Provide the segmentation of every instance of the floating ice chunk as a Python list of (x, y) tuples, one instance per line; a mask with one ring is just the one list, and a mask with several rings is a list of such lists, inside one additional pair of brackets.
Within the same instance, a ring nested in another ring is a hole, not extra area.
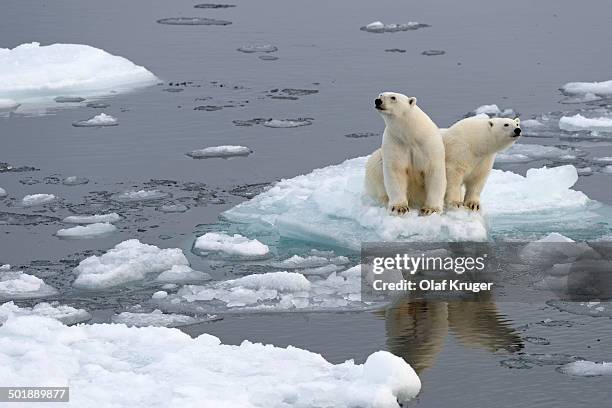
[(70, 239), (89, 239), (98, 237), (108, 235), (116, 231), (118, 229), (115, 226), (107, 222), (101, 223), (92, 223), (85, 226), (76, 226), (71, 228), (63, 229), (58, 230), (56, 234), (58, 237)]
[(194, 270), (187, 265), (173, 265), (170, 269), (163, 272), (157, 276), (156, 281), (162, 282), (179, 283), (190, 283), (209, 280), (211, 279), (210, 275), (207, 273)]
[(579, 114), (572, 116), (563, 116), (559, 121), (559, 128), (566, 131), (585, 131), (612, 132), (612, 118), (607, 117), (591, 118), (587, 118)]
[(505, 151), (497, 154), (495, 161), (499, 163), (510, 162), (525, 162), (543, 159), (558, 159), (566, 155), (567, 151), (553, 146), (548, 146), (533, 144), (524, 144), (520, 143), (514, 145)]
[(507, 108), (502, 111), (495, 103), (490, 105), (483, 105), (479, 107), (473, 111), (473, 115), (478, 116), (485, 115), (495, 117), (513, 117), (517, 114), (511, 109)]
[(111, 318), (113, 323), (124, 324), (129, 327), (144, 327), (148, 326), (165, 327), (177, 327), (211, 321), (211, 317), (202, 317), (200, 318), (186, 315), (176, 314), (165, 314), (157, 309), (149, 313), (138, 312), (140, 313), (125, 312), (115, 315)]
[(562, 88), (562, 92), (569, 94), (585, 94), (608, 95), (612, 95), (612, 80), (608, 81), (600, 82), (573, 82), (565, 84)]
[(22, 200), (21, 204), (25, 207), (37, 206), (46, 204), (52, 202), (56, 200), (56, 196), (52, 194), (34, 194), (32, 195), (26, 195)]
[(346, 160), (343, 164), (317, 169), (308, 174), (281, 181), (260, 195), (225, 212), (224, 217), (233, 222), (253, 224), (253, 230), (274, 231), (285, 237), (307, 241), (336, 245), (347, 248), (359, 249), (362, 242), (403, 240), (420, 241), (482, 241), (488, 238), (487, 222), (494, 227), (500, 218), (518, 214), (538, 213), (581, 208), (590, 202), (587, 196), (570, 188), (579, 178), (573, 165), (529, 170), (526, 177), (514, 173), (497, 170), (492, 171), (482, 196), (483, 214), (472, 213), (465, 211), (450, 211), (444, 214), (420, 218), (414, 210), (402, 217), (393, 216), (383, 207), (365, 198), (363, 188), (366, 157)]
[(535, 119), (529, 119), (527, 120), (521, 121), (521, 127), (527, 129), (537, 129), (545, 127), (545, 125), (539, 121)]
[(360, 28), (360, 30), (369, 32), (374, 33), (378, 33), (393, 32), (415, 30), (426, 27), (430, 27), (430, 25), (416, 22), (412, 22), (397, 24), (385, 24), (380, 21), (376, 21)]
[(231, 4), (218, 4), (208, 3), (204, 3), (202, 4), (198, 4), (194, 6), (195, 8), (212, 9), (218, 9), (231, 8), (236, 7), (235, 5)]
[(0, 325), (4, 323), (9, 317), (20, 316), (28, 316), (30, 315), (41, 316), (55, 319), (67, 325), (70, 325), (84, 322), (90, 320), (92, 315), (83, 309), (78, 309), (65, 305), (61, 305), (57, 302), (49, 303), (40, 303), (32, 307), (26, 307), (20, 308), (11, 301), (0, 305)]
[(305, 258), (297, 255), (295, 255), (290, 258), (284, 260), (280, 262), (273, 262), (271, 265), (277, 268), (290, 269), (312, 268), (317, 267), (328, 265), (330, 264), (330, 261), (326, 258), (318, 256), (309, 256)]
[(248, 156), (252, 151), (248, 147), (242, 146), (228, 145), (223, 146), (210, 147), (202, 149), (196, 150), (186, 154), (189, 156), (198, 159), (203, 158), (227, 158), (239, 156)]
[(114, 92), (122, 92), (154, 84), (158, 79), (145, 68), (134, 64), (127, 59), (109, 54), (103, 50), (85, 45), (71, 44), (55, 44), (44, 46), (36, 43), (23, 44), (11, 49), (0, 48), (0, 76), (3, 80), (0, 84), (0, 98), (11, 98), (18, 102), (36, 101), (47, 98), (50, 100), (58, 95), (85, 96), (104, 95)]
[(602, 362), (600, 363), (588, 361), (577, 361), (559, 367), (558, 371), (572, 376), (585, 377), (612, 375), (612, 362)]
[(7, 196), (7, 193), (5, 189), (1, 188), (0, 189), (0, 198)]
[(239, 51), (245, 53), (256, 53), (260, 52), (265, 53), (269, 53), (278, 51), (277, 47), (270, 44), (266, 44), (264, 45), (249, 45), (243, 46), (237, 49)]
[(9, 264), (3, 264), (1, 265), (0, 266), (0, 271), (7, 271), (11, 269), (11, 265)]
[(154, 293), (153, 292), (152, 299), (158, 300), (168, 298), (168, 293), (165, 291), (158, 291)]
[(58, 103), (79, 103), (85, 101), (86, 99), (81, 97), (75, 96), (60, 96), (55, 98), (54, 97), (54, 101)]
[(23, 273), (22, 271), (0, 271), (0, 299), (20, 299), (46, 297), (55, 295), (59, 292), (54, 288), (48, 285), (41, 279), (35, 276)]
[(612, 302), (580, 302), (557, 300), (548, 300), (546, 304), (559, 310), (565, 312), (581, 316), (600, 317), (605, 317), (612, 318)]
[(269, 253), (269, 247), (255, 239), (251, 240), (238, 234), (232, 236), (222, 233), (209, 232), (197, 238), (194, 244), (194, 248), (203, 254), (216, 253), (232, 257), (254, 259), (266, 257)]
[(158, 24), (175, 25), (186, 25), (190, 26), (201, 25), (218, 25), (223, 26), (233, 24), (229, 21), (208, 18), (198, 17), (179, 17), (177, 18), (165, 18), (157, 20)]
[(269, 61), (275, 61), (279, 59), (278, 57), (271, 55), (261, 55), (258, 57), (260, 60)]
[(584, 167), (580, 168), (577, 168), (577, 173), (580, 175), (589, 175), (593, 173), (593, 169), (590, 167)]
[(360, 267), (356, 267), (340, 273), (333, 272), (325, 278), (309, 281), (304, 274), (287, 271), (248, 275), (237, 279), (213, 282), (206, 285), (186, 285), (175, 294), (160, 300), (151, 302), (162, 310), (174, 312), (185, 311), (192, 313), (214, 313), (230, 311), (253, 312), (304, 311), (324, 311), (359, 310), (371, 308), (373, 304), (361, 301), (361, 280)]
[(143, 280), (147, 274), (158, 273), (171, 269), (175, 265), (189, 265), (188, 261), (181, 250), (177, 248), (167, 249), (161, 249), (153, 245), (142, 244), (138, 239), (131, 239), (120, 243), (101, 256), (91, 256), (81, 261), (74, 271), (77, 277), (73, 284), (76, 287), (88, 289), (104, 289), (134, 281)]
[(78, 127), (99, 127), (118, 126), (118, 120), (112, 116), (108, 115), (104, 113), (100, 113), (100, 114), (93, 117), (89, 119), (85, 120), (78, 121), (73, 123), (73, 126)]
[(426, 50), (421, 53), (421, 54), (427, 56), (438, 56), (446, 54), (446, 51), (442, 50)]
[(267, 127), (276, 128), (291, 128), (296, 127), (307, 126), (312, 124), (312, 120), (308, 119), (286, 119), (282, 120), (276, 119), (270, 119), (262, 124)]
[[(321, 355), (293, 347), (282, 348), (245, 341), (238, 346), (222, 344), (218, 338), (205, 334), (195, 338), (175, 329), (155, 327), (135, 328), (117, 324), (102, 324), (67, 326), (48, 318), (29, 316), (10, 318), (0, 329), (3, 346), (0, 350), (0, 377), (12, 383), (36, 386), (48, 385), (51, 377), (55, 384), (71, 387), (70, 404), (76, 407), (101, 407), (132, 408), (136, 406), (156, 407), (163, 400), (163, 406), (199, 406), (261, 408), (288, 406), (319, 407), (396, 407), (417, 395), (422, 386), (416, 372), (401, 358), (382, 350), (369, 356), (363, 365), (356, 364), (351, 360), (335, 365), (328, 362)], [(99, 392), (91, 383), (103, 384), (107, 390), (125, 389), (130, 392)], [(45, 356), (43, 365), (40, 358), (22, 358), (26, 356)]]
[(62, 184), (66, 185), (67, 186), (71, 186), (87, 184), (90, 180), (84, 177), (72, 176), (68, 176), (70, 177), (67, 177), (62, 180)]
[(594, 158), (595, 161), (604, 162), (612, 162), (612, 157), (611, 157), (605, 156), (607, 157), (602, 157)]
[(169, 197), (169, 194), (158, 190), (131, 190), (121, 193), (113, 194), (111, 198), (116, 201), (123, 202), (153, 201), (163, 199)]
[(11, 99), (6, 99), (2, 98), (4, 99), (0, 99), (0, 112), (12, 111), (16, 109), (21, 105), (15, 101)]
[(84, 215), (69, 216), (61, 220), (66, 223), (83, 224), (109, 223), (117, 222), (122, 218), (116, 213), (110, 213), (106, 214)]

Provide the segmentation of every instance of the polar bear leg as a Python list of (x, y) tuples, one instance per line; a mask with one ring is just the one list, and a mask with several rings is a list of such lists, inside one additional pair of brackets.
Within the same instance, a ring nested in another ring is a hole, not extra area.
[(445, 197), (445, 202), (449, 207), (454, 208), (458, 208), (462, 206), (462, 193), (463, 177), (463, 173), (457, 169), (453, 168), (447, 163), (448, 168), (446, 174), (447, 181)]
[(426, 198), (424, 205), (421, 209), (421, 214), (428, 215), (434, 212), (442, 212), (447, 181), (444, 164), (442, 161), (441, 165), (438, 165), (424, 175), (425, 178)]
[(403, 214), (409, 211), (407, 196), (408, 182), (408, 177), (407, 170), (401, 160), (394, 159), (393, 157), (385, 158), (385, 154), (383, 150), (383, 161), (382, 165), (383, 169), (384, 185), (389, 201), (389, 209), (395, 214)]
[(382, 204), (386, 207), (389, 200), (385, 189), (382, 162), (382, 154), (381, 149), (378, 149), (372, 153), (366, 164), (365, 181), (365, 190), (366, 194), (376, 201)]
[(484, 187), (489, 174), (492, 168), (495, 156), (494, 156), (488, 157), (476, 166), (470, 175), (465, 181), (466, 189), (465, 198), (463, 202), (464, 206), (473, 211), (480, 211), (480, 195)]

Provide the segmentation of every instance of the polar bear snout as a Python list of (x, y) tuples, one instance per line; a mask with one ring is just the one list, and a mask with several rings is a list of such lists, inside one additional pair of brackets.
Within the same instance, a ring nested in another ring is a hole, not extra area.
[(514, 129), (514, 134), (515, 136), (513, 137), (517, 137), (521, 135), (521, 128), (518, 128), (518, 127)]
[(378, 109), (382, 109), (383, 102), (381, 98), (376, 98), (375, 101), (375, 108)]

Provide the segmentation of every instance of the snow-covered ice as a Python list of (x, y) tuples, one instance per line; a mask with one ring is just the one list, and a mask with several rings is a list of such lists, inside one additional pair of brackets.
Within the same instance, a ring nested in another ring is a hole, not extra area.
[(15, 101), (11, 99), (0, 98), (0, 112), (1, 112), (11, 111), (16, 109), (21, 105)]
[(11, 301), (0, 305), (0, 324), (3, 324), (9, 317), (16, 316), (26, 316), (31, 315), (47, 317), (55, 319), (65, 324), (70, 325), (84, 322), (90, 320), (92, 316), (90, 313), (83, 309), (79, 309), (65, 305), (61, 305), (57, 302), (47, 303), (45, 302), (37, 304), (32, 307), (19, 307)]
[(393, 32), (415, 30), (426, 27), (430, 27), (430, 25), (422, 23), (415, 22), (401, 23), (396, 24), (394, 23), (389, 24), (385, 24), (380, 21), (376, 21), (359, 28), (363, 31), (374, 33), (380, 33)]
[(24, 273), (22, 271), (0, 270), (0, 299), (11, 300), (17, 299), (38, 298), (56, 295), (59, 292), (54, 288), (48, 285), (41, 279), (35, 276)]
[[(499, 163), (525, 162), (543, 159), (561, 159), (565, 156), (567, 156), (568, 150), (564, 150), (553, 146), (546, 146), (542, 145), (517, 143), (512, 146), (508, 149), (502, 152), (497, 154), (495, 161)], [(569, 157), (565, 157), (565, 159), (570, 159)], [(574, 152), (570, 150), (569, 152)]]
[(205, 281), (211, 279), (210, 275), (204, 272), (193, 270), (190, 266), (186, 265), (173, 265), (169, 270), (164, 271), (156, 277), (156, 281), (162, 282), (175, 283), (189, 283)]
[(508, 108), (501, 110), (495, 103), (490, 105), (483, 105), (475, 109), (472, 113), (476, 116), (484, 115), (496, 117), (514, 117), (516, 114), (512, 109)]
[[(222, 344), (218, 338), (205, 334), (193, 338), (177, 329), (153, 327), (137, 328), (116, 324), (66, 326), (52, 319), (34, 316), (11, 317), (0, 329), (0, 384), (27, 384), (31, 386), (70, 386), (70, 407), (112, 406), (118, 408), (184, 406), (263, 408), (288, 406), (301, 407), (399, 407), (399, 403), (416, 397), (422, 385), (413, 369), (401, 358), (384, 351), (372, 353), (362, 366), (350, 360), (334, 366), (320, 355), (290, 346), (283, 348), (244, 341), (239, 346)], [(129, 390), (129, 392), (99, 392), (105, 390)], [(24, 354), (37, 358), (23, 358)]]
[(266, 257), (269, 253), (269, 247), (254, 238), (252, 240), (238, 234), (230, 235), (222, 233), (209, 232), (197, 238), (194, 244), (194, 248), (200, 253), (204, 255), (211, 253), (231, 257), (235, 257), (245, 259), (257, 259)]
[(585, 131), (608, 132), (612, 132), (612, 117), (587, 118), (580, 114), (577, 114), (573, 116), (564, 116), (559, 119), (559, 128), (566, 131)]
[(211, 282), (204, 285), (186, 285), (175, 294), (169, 295), (162, 299), (152, 300), (152, 304), (163, 310), (173, 312), (204, 313), (216, 313), (228, 311), (258, 312), (299, 311), (357, 310), (372, 308), (374, 304), (361, 301), (361, 267), (357, 266), (342, 272), (332, 272), (327, 277), (310, 280), (302, 273), (283, 271), (249, 275), (235, 279)]
[(113, 233), (118, 229), (115, 226), (107, 222), (102, 223), (95, 223), (89, 224), (85, 226), (77, 226), (65, 229), (58, 230), (56, 234), (58, 237), (72, 239), (89, 239), (107, 235)]
[(106, 95), (116, 92), (123, 92), (154, 84), (158, 79), (144, 67), (138, 66), (125, 58), (112, 55), (103, 50), (91, 46), (76, 44), (58, 44), (44, 45), (35, 42), (20, 45), (12, 49), (0, 48), (0, 98), (9, 98), (20, 103), (33, 101), (38, 102), (42, 99), (50, 99), (59, 96), (85, 96)]
[(612, 375), (612, 362), (603, 362), (581, 361), (577, 361), (559, 367), (558, 371), (572, 376), (585, 377)]
[(81, 215), (76, 215), (65, 217), (62, 221), (66, 223), (81, 224), (109, 223), (117, 222), (122, 218), (116, 213), (109, 213), (107, 214)]
[(56, 200), (56, 196), (52, 194), (45, 194), (41, 193), (41, 194), (26, 195), (21, 202), (22, 206), (27, 207), (42, 205), (52, 202)]
[(0, 187), (0, 198), (7, 196), (7, 194), (6, 190)]
[(123, 284), (144, 279), (148, 274), (159, 273), (170, 269), (175, 265), (190, 265), (181, 250), (177, 248), (161, 249), (153, 245), (144, 244), (135, 238), (120, 243), (101, 256), (91, 256), (81, 261), (74, 271), (77, 277), (73, 284), (76, 287), (88, 289), (104, 289)]
[(248, 156), (252, 151), (248, 147), (242, 146), (229, 145), (220, 146), (210, 147), (189, 152), (187, 155), (193, 158), (226, 158), (238, 156)]
[(480, 241), (489, 238), (489, 228), (505, 220), (516, 226), (517, 217), (523, 224), (529, 215), (537, 216), (540, 223), (568, 221), (568, 214), (583, 213), (586, 206), (591, 202), (585, 194), (571, 189), (578, 179), (575, 167), (568, 165), (553, 168), (529, 169), (526, 176), (494, 169), (491, 173), (481, 198), (483, 209), (481, 214), (460, 210), (424, 217), (417, 216), (417, 211), (412, 211), (403, 217), (391, 216), (386, 209), (364, 197), (364, 170), (367, 157), (359, 157), (340, 164), (317, 169), (310, 173), (281, 181), (263, 193), (223, 213), (224, 217), (233, 222), (251, 224), (251, 233), (274, 231), (285, 237), (306, 241), (330, 244), (358, 250), (362, 242), (403, 240), (424, 241), (455, 241), (459, 240)]
[(168, 193), (157, 190), (131, 190), (120, 193), (114, 194), (111, 198), (116, 201), (123, 202), (130, 202), (147, 201), (158, 200), (163, 199), (169, 197)]
[(113, 323), (124, 324), (129, 327), (133, 326), (138, 327), (154, 326), (159, 327), (177, 327), (210, 321), (211, 321), (211, 317), (207, 316), (201, 317), (196, 317), (178, 314), (166, 314), (157, 309), (149, 313), (141, 312), (136, 313), (132, 312), (123, 312), (112, 317), (111, 319)]
[(312, 124), (312, 120), (308, 119), (271, 119), (262, 123), (264, 126), (274, 128), (291, 128), (296, 127), (307, 126)]
[(612, 80), (607, 81), (599, 82), (573, 82), (565, 84), (562, 88), (562, 91), (567, 94), (580, 95), (590, 94), (607, 96), (605, 95), (612, 95)]
[(91, 118), (86, 120), (78, 121), (73, 123), (73, 126), (78, 127), (99, 127), (118, 126), (118, 120), (112, 116), (104, 113), (101, 113)]

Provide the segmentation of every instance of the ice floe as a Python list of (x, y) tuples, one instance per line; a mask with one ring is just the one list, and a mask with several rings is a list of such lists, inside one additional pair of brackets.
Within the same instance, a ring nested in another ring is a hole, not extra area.
[(612, 95), (612, 80), (607, 81), (599, 82), (573, 82), (565, 84), (562, 88), (562, 91), (567, 94), (580, 95), (592, 94), (595, 95)]
[(47, 204), (56, 200), (56, 196), (52, 194), (34, 194), (32, 195), (27, 195), (23, 198), (21, 202), (22, 206), (27, 207), (37, 206)]
[(21, 105), (15, 101), (11, 99), (6, 99), (2, 98), (1, 100), (0, 98), (0, 113), (10, 111), (12, 111), (16, 109)]
[(270, 44), (265, 44), (263, 45), (250, 45), (242, 46), (236, 50), (245, 53), (269, 53), (278, 51), (277, 47)]
[(4, 79), (0, 85), (0, 98), (9, 98), (20, 103), (29, 102), (38, 102), (42, 99), (50, 99), (59, 96), (77, 97), (82, 96), (106, 95), (115, 92), (122, 92), (154, 84), (158, 79), (144, 67), (138, 66), (125, 58), (112, 55), (103, 50), (91, 46), (75, 44), (54, 44), (43, 46), (36, 42), (20, 45), (12, 49), (0, 48), (0, 78)]
[(124, 324), (129, 327), (144, 327), (148, 326), (163, 327), (177, 327), (194, 324), (206, 322), (214, 320), (215, 316), (211, 315), (199, 317), (177, 314), (166, 314), (157, 309), (149, 313), (141, 312), (123, 312), (112, 317), (111, 319), (113, 323)]
[(569, 363), (558, 368), (558, 371), (572, 376), (583, 377), (590, 377), (597, 376), (612, 375), (612, 362), (603, 362), (581, 361), (577, 361)]
[(61, 229), (56, 232), (56, 234), (58, 237), (70, 239), (89, 239), (98, 237), (108, 235), (116, 231), (118, 229), (115, 226), (107, 222), (103, 222), (101, 223), (91, 223), (85, 226), (77, 226), (65, 229)]
[(475, 109), (472, 113), (475, 115), (483, 115), (483, 114), (494, 117), (512, 117), (517, 116), (513, 109), (507, 108), (503, 110), (499, 108), (495, 103), (490, 105), (483, 105)]
[(74, 271), (77, 276), (73, 284), (76, 287), (88, 289), (104, 289), (143, 279), (149, 274), (158, 273), (171, 269), (174, 265), (190, 265), (181, 250), (177, 248), (161, 249), (153, 245), (144, 244), (135, 238), (120, 243), (101, 256), (91, 256), (81, 261)]
[(17, 299), (38, 298), (56, 295), (59, 292), (54, 288), (48, 285), (41, 279), (35, 276), (24, 273), (22, 271), (4, 270), (0, 270), (0, 299), (10, 300)]
[(336, 245), (357, 250), (363, 242), (405, 240), (428, 241), (454, 241), (458, 240), (481, 241), (489, 238), (489, 229), (504, 220), (515, 220), (518, 213), (522, 222), (531, 214), (538, 217), (538, 221), (556, 223), (569, 220), (566, 215), (583, 211), (590, 201), (584, 193), (570, 189), (578, 179), (576, 169), (570, 165), (551, 168), (529, 169), (526, 176), (494, 169), (491, 173), (481, 198), (484, 213), (473, 213), (461, 210), (420, 218), (415, 210), (403, 217), (391, 216), (385, 208), (372, 202), (364, 196), (364, 170), (367, 157), (361, 157), (316, 170), (308, 174), (281, 181), (258, 196), (223, 213), (224, 217), (232, 222), (252, 224), (250, 231), (274, 231), (287, 238)]
[(199, 159), (208, 158), (227, 158), (239, 156), (248, 156), (252, 152), (250, 148), (243, 146), (229, 145), (220, 146), (210, 147), (189, 152), (187, 155), (193, 158)]
[(68, 176), (62, 180), (62, 184), (66, 185), (67, 186), (73, 186), (87, 184), (90, 180), (84, 177), (74, 176)]
[(109, 213), (107, 214), (83, 215), (76, 215), (65, 217), (62, 221), (66, 223), (81, 224), (111, 223), (117, 222), (122, 218), (116, 213)]
[(165, 18), (157, 20), (158, 24), (173, 25), (179, 25), (194, 26), (198, 25), (211, 26), (223, 26), (232, 24), (232, 22), (224, 20), (219, 20), (210, 18), (196, 17), (180, 17), (176, 18)]
[(189, 210), (189, 207), (183, 204), (164, 204), (157, 209), (160, 211), (166, 213), (183, 213)]
[(307, 126), (312, 124), (312, 119), (271, 119), (262, 123), (265, 127), (278, 128), (291, 128), (296, 127)]
[(205, 281), (211, 279), (210, 275), (204, 272), (193, 270), (190, 266), (186, 265), (178, 264), (180, 265), (174, 265), (169, 269), (163, 272), (156, 277), (156, 281), (160, 282), (175, 283), (189, 283)]
[(118, 126), (118, 120), (112, 116), (108, 115), (104, 113), (100, 113), (100, 114), (93, 117), (89, 119), (85, 120), (78, 121), (73, 123), (73, 126), (78, 127), (99, 127)]
[(16, 305), (12, 301), (0, 305), (0, 325), (4, 323), (9, 317), (20, 316), (30, 316), (30, 315), (47, 317), (58, 320), (64, 324), (69, 325), (85, 322), (91, 319), (91, 314), (85, 310), (75, 308), (65, 305), (61, 305), (57, 302), (48, 303), (44, 302), (31, 307), (20, 307)]
[[(244, 341), (239, 346), (222, 344), (218, 338), (205, 334), (193, 338), (177, 329), (154, 327), (137, 328), (116, 324), (103, 324), (68, 326), (49, 318), (28, 316), (10, 318), (0, 329), (2, 345), (0, 349), (0, 383), (47, 386), (51, 377), (54, 385), (70, 386), (70, 405), (77, 407), (110, 406), (121, 408), (140, 406), (203, 406), (227, 407), (262, 408), (289, 406), (318, 407), (395, 407), (416, 396), (420, 390), (421, 383), (415, 371), (401, 358), (384, 351), (372, 353), (361, 366), (351, 360), (335, 365), (325, 360), (321, 355), (290, 346), (283, 348)], [(91, 383), (102, 384), (109, 390), (129, 390), (129, 392), (102, 392)], [(23, 359), (24, 354), (37, 357)]]
[(116, 201), (121, 202), (130, 202), (149, 201), (153, 201), (163, 199), (169, 197), (169, 194), (158, 190), (146, 190), (131, 190), (120, 193), (114, 194), (111, 198)]
[(260, 259), (269, 255), (269, 247), (254, 238), (252, 240), (238, 234), (230, 235), (222, 233), (209, 232), (197, 238), (194, 244), (194, 250), (203, 255), (213, 254), (217, 254), (222, 256), (246, 259)]
[(497, 154), (495, 161), (499, 163), (526, 162), (543, 159), (554, 159), (569, 160), (576, 157), (572, 155), (568, 155), (568, 152), (575, 153), (573, 150), (565, 150), (552, 146), (548, 146), (533, 144), (526, 144), (518, 143), (503, 152)]
[(162, 299), (152, 299), (151, 303), (162, 310), (172, 312), (186, 312), (192, 314), (204, 313), (237, 312), (322, 311), (356, 310), (372, 308), (374, 304), (361, 301), (361, 267), (357, 266), (342, 272), (333, 272), (323, 279), (312, 274), (310, 281), (303, 273), (283, 271), (249, 275), (235, 279), (211, 282), (204, 285), (185, 285), (175, 294), (168, 295)]
[(85, 101), (86, 99), (82, 97), (74, 96), (59, 96), (55, 98), (54, 97), (54, 101), (58, 103), (79, 103)]
[(385, 24), (380, 21), (376, 21), (360, 28), (360, 30), (369, 32), (374, 33), (386, 33), (404, 31), (415, 30), (426, 27), (430, 27), (431, 25), (417, 22), (413, 22), (394, 24)]
[(431, 49), (433, 50), (426, 50), (421, 53), (421, 55), (428, 56), (438, 56), (446, 54), (446, 51), (442, 50), (435, 50)]
[(559, 119), (559, 128), (566, 131), (584, 131), (607, 132), (612, 132), (612, 117), (587, 118), (580, 114), (577, 114), (573, 116), (564, 116)]
[(1, 188), (0, 189), (0, 198), (7, 196), (7, 193), (5, 189)]

